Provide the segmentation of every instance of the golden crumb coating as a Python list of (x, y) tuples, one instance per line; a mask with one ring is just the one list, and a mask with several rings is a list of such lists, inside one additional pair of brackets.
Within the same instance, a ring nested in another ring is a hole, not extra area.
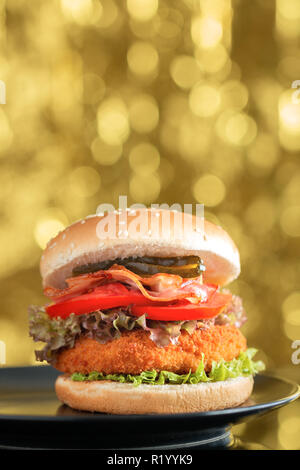
[(191, 336), (187, 331), (182, 332), (176, 345), (172, 344), (162, 348), (157, 346), (149, 337), (149, 332), (138, 330), (123, 333), (120, 338), (111, 341), (105, 344), (101, 344), (90, 338), (82, 337), (77, 340), (74, 348), (62, 351), (59, 355), (55, 367), (60, 371), (66, 373), (80, 372), (86, 374), (92, 371), (102, 372), (106, 374), (113, 373), (120, 373), (139, 374), (143, 371), (150, 370), (166, 370), (181, 374), (186, 373), (190, 370), (195, 371), (204, 353), (205, 359), (205, 367), (207, 371), (211, 368), (212, 361), (218, 361), (222, 359), (229, 361), (238, 356), (240, 352), (246, 350), (246, 339), (236, 326), (216, 325), (196, 330)]

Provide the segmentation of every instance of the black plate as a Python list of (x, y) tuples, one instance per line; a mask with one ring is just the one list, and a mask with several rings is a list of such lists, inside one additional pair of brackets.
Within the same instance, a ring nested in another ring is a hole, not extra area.
[(54, 390), (54, 382), (58, 374), (53, 368), (46, 366), (40, 367), (6, 368), (0, 369), (0, 448), (53, 448), (126, 449), (170, 449), (227, 446), (231, 444), (230, 425), (243, 421), (254, 415), (264, 413), (293, 401), (300, 395), (300, 386), (275, 376), (260, 375), (255, 378), (255, 384), (253, 393), (248, 401), (240, 407), (215, 411), (186, 414), (160, 415), (114, 415), (76, 411), (58, 402)]

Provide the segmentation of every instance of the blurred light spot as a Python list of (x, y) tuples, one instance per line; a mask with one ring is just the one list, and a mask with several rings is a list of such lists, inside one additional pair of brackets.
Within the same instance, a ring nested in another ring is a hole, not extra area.
[(253, 141), (256, 136), (257, 131), (257, 127), (255, 121), (250, 117), (244, 113), (233, 113), (229, 111), (224, 111), (217, 121), (217, 131), (219, 136), (224, 140), (228, 142), (233, 145), (240, 146), (248, 145)]
[(214, 115), (217, 111), (220, 105), (220, 95), (218, 91), (215, 87), (211, 85), (201, 84), (197, 84), (191, 91), (189, 98), (190, 107), (194, 114), (200, 117), (208, 117)]
[(170, 72), (173, 79), (176, 84), (180, 87), (186, 89), (191, 88), (201, 77), (201, 72), (198, 64), (194, 57), (182, 55), (183, 56), (177, 56), (172, 62), (170, 68)]
[(175, 22), (174, 21), (170, 21), (167, 19), (165, 20), (161, 17), (160, 22), (159, 35), (167, 41), (172, 44), (172, 43), (181, 32), (181, 26)]
[(294, 237), (299, 237), (300, 235), (300, 205), (296, 205), (287, 208), (284, 210), (280, 218), (280, 223), (283, 231), (288, 235)]
[(295, 291), (288, 295), (290, 296), (285, 298), (282, 304), (282, 309), (284, 316), (287, 316), (289, 313), (300, 310), (300, 291)]
[(254, 142), (248, 149), (247, 156), (249, 161), (253, 166), (256, 173), (263, 175), (272, 170), (278, 161), (279, 157), (279, 152), (278, 146), (272, 135), (263, 133), (259, 134)]
[(296, 19), (300, 19), (300, 1), (298, 0), (288, 0), (290, 1), (282, 0), (277, 0), (276, 5), (277, 10), (279, 14), (281, 14), (284, 18), (292, 20)]
[(222, 202), (225, 197), (226, 189), (224, 184), (221, 179), (214, 175), (210, 174), (207, 174), (200, 177), (195, 183), (193, 187), (193, 194), (195, 198), (198, 202), (203, 203), (205, 206), (212, 207), (216, 206)]
[[(283, 125), (288, 128), (290, 132), (300, 133), (300, 108), (299, 104), (293, 103), (291, 99), (293, 92), (288, 91), (282, 94), (279, 101), (280, 119)], [(294, 93), (297, 91), (295, 89)]]
[(238, 81), (230, 80), (225, 83), (221, 86), (220, 91), (222, 98), (222, 104), (224, 109), (231, 108), (236, 109), (234, 110), (239, 110), (243, 109), (246, 105), (248, 101), (248, 91), (245, 85)]
[(254, 120), (245, 114), (241, 113), (231, 117), (228, 121), (226, 128), (226, 134), (229, 141), (234, 144), (239, 145), (246, 145), (250, 143), (255, 137), (256, 133), (256, 124)]
[(276, 13), (276, 31), (278, 35), (288, 40), (295, 39), (297, 39), (299, 35), (299, 20), (296, 16), (294, 19), (288, 18), (282, 15), (277, 10)]
[(149, 204), (156, 200), (159, 195), (161, 187), (160, 179), (158, 175), (154, 174), (144, 176), (138, 175), (133, 176), (130, 180), (130, 194), (134, 201), (145, 204)]
[(300, 327), (300, 305), (299, 303), (299, 308), (296, 310), (295, 310), (288, 312), (285, 318), (285, 321), (290, 324), (295, 326)]
[(282, 311), (284, 322), (284, 330), (287, 336), (292, 339), (297, 339), (300, 337), (296, 335), (300, 332), (300, 291), (294, 291), (285, 299), (282, 305)]
[(59, 232), (65, 228), (68, 223), (68, 220), (65, 215), (61, 210), (53, 208), (54, 209), (49, 209), (42, 214), (37, 221), (34, 228), (34, 236), (35, 240), (40, 247), (44, 250), (49, 240), (56, 236)]
[(293, 341), (296, 340), (298, 340), (300, 337), (300, 325), (298, 326), (294, 324), (290, 324), (289, 322), (285, 321), (283, 325), (283, 327), (284, 333), (286, 337)]
[(155, 100), (151, 95), (143, 94), (137, 94), (133, 99), (129, 108), (129, 117), (131, 125), (134, 130), (139, 133), (146, 133), (150, 132), (157, 126), (159, 119), (159, 112), (157, 104)]
[(5, 152), (10, 146), (12, 142), (13, 138), (13, 134), (8, 120), (5, 114), (1, 108), (0, 111), (0, 130), (1, 128), (0, 137), (0, 154)]
[[(231, 12), (231, 1), (217, 0), (198, 0), (195, 4), (199, 4), (201, 10), (204, 14), (219, 17), (221, 17)], [(189, 3), (192, 4), (192, 2)]]
[(250, 204), (245, 213), (245, 217), (247, 222), (251, 228), (253, 228), (254, 233), (258, 235), (267, 234), (272, 228), (275, 222), (276, 211), (273, 202), (268, 198), (263, 197), (256, 199)]
[(80, 24), (84, 24), (97, 21), (101, 17), (102, 11), (102, 6), (100, 2), (94, 2), (91, 0), (61, 0), (61, 4), (63, 12), (67, 18), (72, 19)]
[(214, 74), (218, 73), (218, 75), (224, 75), (224, 80), (231, 69), (231, 62), (229, 58), (228, 53), (226, 49), (222, 44), (218, 44), (217, 46), (211, 49), (198, 49), (195, 53), (196, 58), (202, 73)]
[(100, 176), (96, 170), (90, 167), (86, 166), (81, 166), (83, 167), (78, 167), (72, 171), (69, 178), (69, 182), (73, 190), (78, 196), (83, 197), (88, 197), (94, 195), (98, 190), (100, 188), (101, 182)]
[(116, 21), (118, 17), (118, 9), (114, 1), (110, 0), (101, 0), (101, 2), (99, 1), (96, 3), (101, 3), (102, 8), (102, 12), (99, 21), (97, 22), (97, 26), (99, 25), (100, 28), (107, 29), (111, 27)]
[(294, 94), (299, 92), (296, 90), (288, 90), (283, 92), (279, 99), (278, 108), (279, 106), (279, 137), (282, 145), (287, 149), (292, 151), (300, 149), (300, 104), (292, 101)]
[(151, 19), (156, 14), (158, 7), (158, 0), (127, 0), (127, 7), (130, 14), (135, 20), (142, 21), (147, 21)]
[(127, 55), (127, 59), (130, 70), (135, 74), (142, 77), (152, 75), (156, 72), (158, 66), (159, 58), (157, 51), (153, 45), (149, 42), (137, 41), (129, 49)]
[(161, 25), (161, 21), (159, 16), (158, 15), (151, 19), (152, 20), (146, 22), (144, 21), (129, 21), (129, 27), (133, 34), (138, 38), (142, 40), (149, 40), (155, 37), (159, 32)]
[(134, 172), (140, 175), (145, 177), (151, 173), (155, 172), (158, 168), (160, 163), (160, 156), (158, 151), (156, 147), (149, 143), (145, 142), (137, 145), (132, 149), (129, 155), (129, 159), (130, 165)]
[(93, 141), (91, 148), (94, 158), (99, 164), (104, 165), (114, 165), (120, 158), (122, 154), (122, 149), (123, 151), (122, 145), (110, 145), (104, 142), (101, 139), (97, 138)]
[(198, 17), (192, 20), (191, 33), (193, 41), (199, 46), (204, 48), (208, 48), (215, 47), (222, 38), (223, 31), (222, 24), (214, 18), (208, 16), (206, 17)]
[(178, 147), (176, 144), (176, 151), (178, 149), (183, 159), (196, 162), (200, 162), (206, 155), (210, 148), (212, 133), (211, 127), (204, 121), (199, 121), (199, 119), (190, 114), (186, 114), (181, 120), (178, 138)]
[(292, 416), (285, 418), (281, 423), (280, 422), (281, 430), (286, 433), (294, 433), (299, 435), (300, 433), (300, 417), (298, 416)]
[(98, 132), (103, 141), (108, 144), (115, 145), (119, 145), (126, 141), (130, 132), (128, 119), (128, 115), (126, 107), (124, 103), (121, 99), (115, 98), (110, 98), (106, 100), (99, 106), (97, 116)]

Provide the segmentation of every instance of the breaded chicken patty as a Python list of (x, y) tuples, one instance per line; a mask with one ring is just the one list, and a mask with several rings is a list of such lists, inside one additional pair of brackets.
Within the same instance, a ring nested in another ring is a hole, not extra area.
[(181, 374), (186, 373), (191, 369), (194, 373), (204, 353), (206, 371), (210, 370), (212, 361), (218, 361), (222, 359), (229, 361), (238, 356), (240, 352), (246, 350), (246, 339), (236, 326), (216, 325), (196, 330), (191, 336), (187, 331), (182, 332), (176, 345), (172, 344), (162, 348), (157, 346), (149, 337), (150, 333), (142, 330), (135, 330), (123, 333), (120, 338), (111, 341), (105, 344), (101, 344), (95, 340), (85, 337), (79, 338), (72, 349), (63, 350), (59, 355), (55, 367), (60, 371), (66, 373), (79, 372), (83, 374), (95, 371), (107, 374), (112, 373), (139, 374), (143, 371), (150, 370), (166, 370)]

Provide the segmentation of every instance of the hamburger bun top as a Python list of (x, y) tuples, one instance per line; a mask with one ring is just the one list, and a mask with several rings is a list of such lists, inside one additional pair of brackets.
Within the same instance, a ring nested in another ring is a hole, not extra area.
[[(119, 258), (149, 256), (171, 257), (176, 256), (195, 255), (201, 258), (206, 268), (204, 275), (204, 282), (217, 284), (222, 286), (237, 278), (240, 272), (240, 262), (238, 249), (228, 234), (220, 227), (203, 219), (197, 218), (190, 214), (159, 209), (130, 209), (116, 211), (103, 215), (95, 215), (89, 216), (69, 226), (49, 242), (41, 258), (40, 268), (44, 286), (50, 286), (60, 288), (65, 287), (65, 279), (72, 277), (72, 271), (74, 267)], [(184, 232), (180, 232), (180, 226), (184, 228)], [(105, 233), (109, 229), (109, 236)]]

